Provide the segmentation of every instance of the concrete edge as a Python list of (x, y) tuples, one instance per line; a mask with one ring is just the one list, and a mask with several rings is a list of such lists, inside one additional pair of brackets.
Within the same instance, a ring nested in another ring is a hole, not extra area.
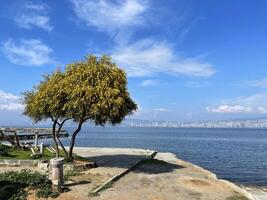
[(243, 188), (238, 186), (238, 185), (235, 184), (229, 181), (221, 179), (216, 179), (219, 181), (224, 183), (237, 191), (241, 194), (243, 195), (250, 200), (257, 200), (251, 195), (253, 194), (251, 194)]
[(31, 160), (27, 159), (23, 160), (22, 158), (22, 160), (16, 159), (2, 159), (4, 160), (0, 160), (0, 166), (11, 167), (17, 166), (18, 167), (35, 167), (39, 164), (38, 163), (42, 161), (43, 160)]
[(156, 156), (157, 152), (155, 151), (153, 151), (150, 155), (143, 159), (142, 159), (131, 166), (119, 174), (116, 175), (111, 178), (103, 184), (92, 191), (89, 193), (95, 195), (99, 193), (99, 192), (104, 190), (106, 189), (112, 184), (127, 174), (133, 169), (137, 166), (142, 162), (145, 160), (153, 159)]

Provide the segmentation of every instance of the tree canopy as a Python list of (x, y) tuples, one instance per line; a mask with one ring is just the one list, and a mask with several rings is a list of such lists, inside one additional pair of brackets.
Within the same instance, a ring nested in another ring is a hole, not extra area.
[(44, 77), (44, 80), (40, 82), (40, 84), (32, 90), (24, 93), (24, 97), (25, 109), (24, 114), (30, 117), (34, 122), (38, 122), (42, 120), (49, 119), (53, 120), (54, 140), (57, 146), (55, 126), (59, 126), (60, 130), (66, 120), (71, 119), (78, 124), (76, 129), (72, 135), (69, 153), (69, 157), (71, 158), (76, 136), (80, 131), (83, 123), (90, 121), (97, 125), (103, 125), (110, 123), (114, 125), (119, 123), (129, 114), (136, 110), (137, 106), (131, 98), (127, 88), (127, 78), (126, 73), (113, 62), (110, 57), (106, 56), (105, 55), (99, 58), (93, 55), (88, 55), (85, 60), (77, 62), (67, 65), (64, 71), (56, 71)]
[(62, 87), (62, 82), (65, 76), (64, 72), (56, 71), (51, 74), (44, 76), (44, 80), (41, 81), (39, 85), (32, 90), (24, 92), (24, 101), (25, 107), (24, 114), (30, 117), (34, 122), (38, 122), (49, 118), (52, 119), (57, 119), (66, 117), (67, 113), (65, 107), (66, 102), (67, 104), (67, 95)]

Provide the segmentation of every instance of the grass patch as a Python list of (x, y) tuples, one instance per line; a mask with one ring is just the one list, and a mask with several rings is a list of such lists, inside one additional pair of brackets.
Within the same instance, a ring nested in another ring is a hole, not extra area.
[(52, 191), (52, 184), (50, 180), (44, 175), (39, 173), (40, 172), (33, 172), (29, 170), (23, 170), (19, 172), (12, 171), (14, 172), (7, 172), (0, 174), (0, 199), (3, 200), (13, 199), (14, 200), (25, 200), (27, 199), (28, 191), (32, 190), (36, 191), (35, 194), (38, 198), (46, 198), (50, 197), (54, 198), (60, 195), (58, 194), (60, 193)]
[[(19, 149), (12, 147), (6, 145), (0, 144), (0, 159), (17, 159), (21, 160), (28, 159), (33, 159), (31, 156), (32, 152), (28, 149)], [(44, 156), (40, 158), (35, 158), (38, 159), (50, 159), (56, 156), (48, 150), (46, 149), (44, 149)], [(61, 149), (60, 151), (60, 155), (63, 156), (64, 154), (64, 153)]]
[[(0, 159), (13, 160), (33, 160), (31, 159), (40, 160), (49, 160), (55, 157), (55, 154), (50, 152), (50, 151), (45, 148), (44, 151), (44, 155), (41, 157), (36, 158), (31, 156), (32, 153), (30, 149), (22, 149), (24, 148), (19, 149), (14, 147), (11, 147), (6, 145), (0, 144)], [(65, 163), (72, 163), (73, 161), (77, 161), (86, 162), (89, 160), (85, 158), (74, 154), (73, 155), (74, 160), (71, 160), (65, 157), (64, 151), (61, 149), (59, 150), (60, 156), (65, 158)]]
[(247, 197), (239, 195), (235, 195), (233, 196), (229, 197), (225, 200), (249, 200)]

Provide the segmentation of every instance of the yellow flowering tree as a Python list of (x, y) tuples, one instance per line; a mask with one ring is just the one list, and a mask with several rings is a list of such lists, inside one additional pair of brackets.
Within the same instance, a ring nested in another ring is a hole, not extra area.
[(63, 146), (58, 137), (56, 131), (57, 126), (61, 129), (65, 122), (70, 119), (77, 123), (77, 127), (71, 136), (70, 146), (68, 154), (69, 159), (73, 159), (73, 150), (75, 143), (76, 137), (85, 122), (89, 121), (97, 125), (104, 125), (109, 123), (114, 125), (120, 123), (125, 117), (137, 109), (137, 106), (131, 98), (127, 88), (127, 77), (125, 72), (121, 69), (107, 56), (102, 56), (100, 59), (93, 55), (89, 55), (82, 61), (67, 65), (66, 69), (63, 72), (57, 71), (48, 76), (33, 90), (24, 94), (24, 102), (26, 106), (24, 114), (30, 117), (36, 122), (46, 119), (51, 119), (53, 123), (53, 136), (55, 144)]

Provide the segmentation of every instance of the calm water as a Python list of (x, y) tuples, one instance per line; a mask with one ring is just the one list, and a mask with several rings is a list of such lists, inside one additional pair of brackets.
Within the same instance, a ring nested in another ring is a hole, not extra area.
[(111, 128), (87, 128), (82, 130), (77, 137), (77, 146), (100, 147), (121, 147), (138, 148), (151, 149), (163, 152), (171, 152), (175, 154), (180, 158), (189, 161), (205, 168), (217, 174), (218, 177), (242, 184), (248, 184), (267, 185), (267, 130), (261, 129), (193, 129), (171, 128), (129, 128), (113, 127)]

